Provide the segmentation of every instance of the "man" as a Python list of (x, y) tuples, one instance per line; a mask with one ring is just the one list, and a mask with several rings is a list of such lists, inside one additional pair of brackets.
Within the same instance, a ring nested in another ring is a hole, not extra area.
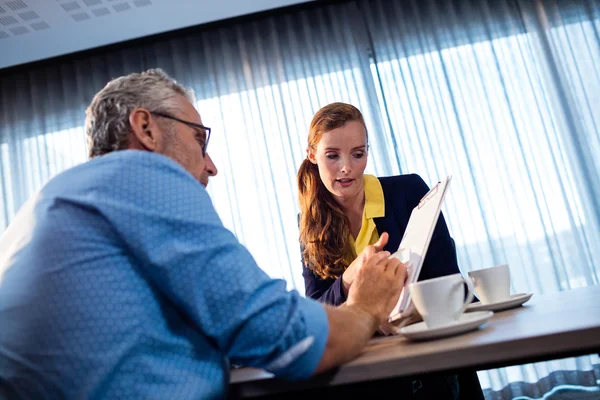
[(87, 111), (86, 126), (91, 160), (55, 176), (19, 213), (0, 240), (0, 393), (10, 398), (44, 399), (81, 398), (89, 399), (142, 398), (192, 399), (225, 397), (231, 363), (264, 368), (285, 379), (304, 379), (338, 365), (356, 356), (393, 308), (405, 277), (405, 267), (382, 250), (387, 236), (358, 257), (362, 267), (343, 307), (327, 307), (285, 289), (285, 281), (268, 279), (234, 235), (223, 227), (203, 186), (217, 170), (206, 153), (210, 133), (194, 107), (193, 95), (157, 69), (112, 80), (95, 96)]

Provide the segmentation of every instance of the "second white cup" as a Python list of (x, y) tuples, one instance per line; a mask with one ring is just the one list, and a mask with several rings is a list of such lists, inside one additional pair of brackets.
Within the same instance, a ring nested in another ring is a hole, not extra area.
[[(412, 300), (417, 310), (421, 315), (428, 328), (434, 328), (449, 324), (458, 321), (460, 317), (471, 302), (473, 298), (473, 287), (470, 280), (463, 278), (461, 274), (457, 273), (452, 275), (416, 282), (409, 285), (409, 288)], [(462, 289), (464, 286), (467, 292), (465, 299), (465, 290)]]
[(507, 264), (506, 264), (496, 266), (472, 271), (468, 273), (469, 277), (473, 280), (473, 285), (476, 293), (482, 304), (489, 304), (499, 302), (510, 298), (510, 271)]

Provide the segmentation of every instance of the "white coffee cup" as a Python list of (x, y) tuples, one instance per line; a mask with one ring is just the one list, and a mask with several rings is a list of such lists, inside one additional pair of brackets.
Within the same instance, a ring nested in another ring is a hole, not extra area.
[(473, 280), (473, 286), (478, 297), (482, 304), (490, 304), (509, 299), (510, 297), (510, 271), (507, 264), (503, 264), (492, 267), (472, 271), (468, 273), (469, 277)]
[[(463, 278), (461, 274), (457, 273), (452, 275), (416, 282), (409, 285), (409, 289), (412, 300), (417, 310), (421, 315), (428, 328), (434, 328), (453, 323), (458, 320), (473, 299), (473, 288), (470, 280)], [(465, 287), (467, 293), (466, 300), (463, 287)]]

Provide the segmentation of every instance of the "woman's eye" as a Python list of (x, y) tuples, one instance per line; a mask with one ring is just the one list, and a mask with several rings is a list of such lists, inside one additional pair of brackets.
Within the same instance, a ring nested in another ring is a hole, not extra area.
[(326, 157), (329, 159), (334, 160), (332, 159), (337, 159), (338, 157), (338, 155), (333, 153), (329, 153), (331, 154), (326, 154)]
[(354, 157), (359, 159), (364, 157), (364, 153), (362, 152), (358, 152), (360, 153), (356, 153), (355, 152)]

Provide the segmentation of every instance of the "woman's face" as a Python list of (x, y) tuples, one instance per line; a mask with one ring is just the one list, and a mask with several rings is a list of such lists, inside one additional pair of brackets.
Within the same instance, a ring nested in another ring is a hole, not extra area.
[(350, 199), (359, 194), (364, 190), (363, 174), (367, 163), (367, 140), (365, 127), (359, 121), (351, 121), (340, 127), (324, 133), (315, 150), (308, 148), (308, 157), (310, 161), (318, 165), (320, 177), (325, 186), (334, 196), (340, 200)]

